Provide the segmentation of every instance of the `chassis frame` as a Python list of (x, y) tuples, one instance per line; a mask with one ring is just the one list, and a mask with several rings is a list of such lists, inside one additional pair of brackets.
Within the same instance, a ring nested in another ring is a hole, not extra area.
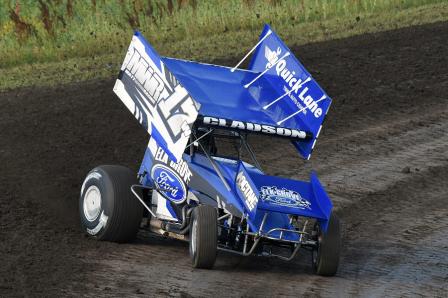
[[(251, 231), (247, 221), (248, 215), (244, 213), (242, 217), (238, 217), (221, 209), (218, 209), (219, 215), (217, 224), (221, 232), (226, 229), (229, 230), (235, 229), (237, 231), (234, 235), (238, 242), (233, 245), (226, 245), (223, 241), (232, 239), (221, 239), (217, 244), (218, 250), (245, 256), (256, 255), (271, 257), (276, 257), (283, 260), (288, 261), (292, 260), (297, 254), (300, 248), (315, 249), (317, 244), (314, 233), (307, 230), (308, 224), (311, 218), (306, 218), (300, 227), (298, 222), (299, 216), (293, 215), (289, 215), (289, 222), (295, 229), (275, 228), (270, 229), (267, 231), (263, 231), (265, 223), (271, 212), (265, 212), (259, 229), (255, 231)], [(167, 237), (183, 240), (189, 240), (188, 233), (190, 229), (190, 216), (193, 208), (202, 202), (188, 201), (186, 205), (182, 208), (182, 217), (180, 223), (170, 221), (158, 217), (151, 207), (156, 207), (155, 205), (147, 203), (148, 199), (138, 193), (138, 189), (145, 190), (149, 192), (156, 191), (167, 200), (171, 200), (168, 196), (164, 195), (164, 189), (142, 185), (143, 184), (135, 184), (131, 186), (131, 190), (134, 195), (140, 202), (148, 213), (149, 221), (149, 231)], [(261, 165), (258, 161), (254, 152), (248, 142), (248, 134), (229, 130), (216, 129), (214, 128), (194, 127), (191, 136), (191, 142), (187, 145), (186, 150), (191, 155), (197, 154), (195, 148), (200, 148), (202, 152), (210, 162), (217, 175), (225, 187), (230, 191), (231, 188), (225, 179), (223, 174), (217, 165), (210, 150), (202, 141), (207, 137), (215, 137), (233, 139), (239, 140), (240, 144), (236, 147), (238, 156), (237, 160), (241, 160), (242, 150), (244, 148), (257, 168), (261, 171)], [(287, 256), (274, 253), (272, 251), (260, 250), (266, 242), (275, 246), (289, 248), (290, 252)], [(299, 236), (299, 240), (291, 240), (283, 238), (286, 233), (292, 233)], [(279, 237), (275, 237), (274, 232), (280, 232)], [(202, 136), (197, 136), (199, 131), (203, 132)], [(141, 180), (141, 176), (137, 177)]]

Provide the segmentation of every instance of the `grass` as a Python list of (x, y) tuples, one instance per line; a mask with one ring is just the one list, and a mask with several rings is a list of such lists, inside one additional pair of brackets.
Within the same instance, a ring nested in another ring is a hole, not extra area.
[(76, 1), (64, 0), (1, 0), (9, 3), (0, 6), (0, 89), (34, 85), (51, 85), (97, 78), (109, 78), (117, 73), (134, 29), (139, 29), (162, 55), (172, 56), (209, 62), (227, 57), (239, 57), (256, 42), (263, 23), (270, 23), (283, 39), (291, 46), (414, 25), (448, 20), (448, 4), (446, 0), (240, 0), (213, 1), (175, 0), (158, 1), (154, 0), (109, 0)]

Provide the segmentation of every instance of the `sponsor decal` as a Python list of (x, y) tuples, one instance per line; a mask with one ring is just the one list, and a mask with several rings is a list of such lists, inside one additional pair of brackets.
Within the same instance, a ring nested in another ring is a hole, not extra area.
[[(172, 73), (168, 70), (163, 62), (152, 52), (152, 56), (148, 54), (143, 43), (138, 37), (134, 36), (122, 66), (118, 81), (114, 89), (116, 93), (138, 120), (145, 128), (151, 134), (162, 144), (166, 144), (166, 148), (176, 161), (180, 159), (191, 132), (191, 127), (196, 119), (200, 105), (193, 100), (185, 88), (181, 86)], [(156, 131), (152, 131), (154, 127)]]
[(165, 151), (159, 146), (157, 146), (157, 148), (153, 154), (154, 160), (167, 166), (175, 172), (181, 178), (184, 183), (184, 184), (188, 185), (192, 177), (192, 173), (190, 169), (189, 168), (188, 163), (182, 159), (178, 162), (177, 163), (169, 159), (169, 158)]
[(159, 190), (163, 194), (172, 201), (177, 204), (184, 202), (187, 193), (185, 185), (181, 178), (171, 169), (166, 166), (160, 164), (156, 164), (151, 171), (151, 177)]
[(95, 171), (94, 171), (90, 173), (89, 173), (87, 177), (85, 179), (82, 185), (81, 190), (81, 195), (83, 194), (85, 187), (86, 184), (88, 180), (93, 179), (101, 180), (99, 179), (102, 177), (100, 173)]
[(305, 131), (287, 128), (273, 126), (240, 121), (221, 118), (212, 117), (203, 117), (202, 122), (206, 125), (215, 126), (219, 126), (225, 128), (243, 130), (258, 133), (270, 134), (279, 136), (284, 137), (302, 139), (306, 139), (311, 137), (309, 133), (305, 132)]
[(264, 201), (273, 204), (281, 206), (297, 208), (302, 209), (307, 209), (311, 210), (311, 203), (307, 200), (302, 197), (299, 193), (295, 191), (282, 188), (281, 189), (276, 186), (262, 186), (260, 190), (260, 198)]
[(240, 171), (237, 176), (236, 181), (236, 185), (243, 195), (245, 202), (247, 208), (251, 211), (257, 206), (258, 202), (258, 198), (247, 179), (243, 171)]
[(266, 46), (265, 49), (265, 57), (268, 61), (268, 63), (266, 65), (266, 69), (271, 68), (277, 62), (278, 58), (281, 53), (281, 49), (279, 46), (276, 51), (271, 50), (270, 48)]
[[(154, 64), (143, 56), (139, 52), (136, 48), (131, 48), (129, 53), (130, 58), (125, 65), (121, 78), (127, 92), (135, 103), (134, 115), (140, 122), (148, 125), (154, 119), (160, 120), (161, 124), (165, 127), (169, 137), (175, 144), (182, 137), (188, 138), (191, 132), (190, 127), (194, 121), (197, 115), (197, 109), (192, 99), (184, 88), (175, 79), (166, 67), (162, 63), (165, 75), (156, 68)], [(164, 75), (174, 79), (167, 81), (162, 79)]]
[[(281, 49), (279, 46), (276, 51), (271, 49), (267, 46), (265, 46), (265, 57), (267, 60), (266, 69), (271, 68), (275, 63), (275, 71), (278, 76), (282, 78), (285, 82), (287, 87), (285, 91), (290, 92), (290, 96), (293, 101), (299, 109), (303, 109), (305, 107), (310, 111), (315, 118), (319, 118), (323, 113), (322, 109), (319, 106), (317, 101), (309, 94), (308, 95), (309, 88), (307, 87), (302, 88), (305, 83), (311, 81), (311, 77), (309, 77), (304, 80), (296, 77), (295, 71), (291, 71), (287, 66), (286, 60), (284, 59), (277, 61), (279, 56), (281, 53)], [(299, 98), (301, 102), (297, 101), (297, 100), (293, 94), (295, 94)], [(302, 112), (306, 113), (306, 109)]]
[(102, 211), (99, 221), (96, 227), (92, 229), (87, 228), (87, 232), (91, 235), (95, 235), (106, 225), (108, 220), (108, 216), (106, 215), (105, 215), (104, 211)]

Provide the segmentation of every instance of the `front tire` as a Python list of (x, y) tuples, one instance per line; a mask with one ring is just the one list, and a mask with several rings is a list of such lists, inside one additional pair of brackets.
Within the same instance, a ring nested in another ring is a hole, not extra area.
[(217, 210), (209, 205), (201, 205), (193, 209), (190, 231), (190, 241), (189, 246), (190, 250), (190, 254), (192, 261), (193, 268), (211, 269), (215, 262), (217, 254), (217, 236), (218, 232), (217, 227)]
[(316, 223), (314, 231), (316, 235), (317, 247), (312, 253), (312, 263), (315, 273), (322, 276), (333, 276), (336, 274), (339, 262), (341, 246), (340, 222), (337, 216), (332, 213), (329, 220), (328, 228), (326, 233), (323, 232), (318, 221)]
[(132, 185), (137, 183), (134, 173), (126, 167), (114, 165), (103, 165), (95, 168), (87, 175), (82, 186), (79, 207), (82, 228), (89, 235), (99, 240), (103, 240), (117, 242), (126, 242), (134, 239), (140, 225), (143, 213), (143, 207), (133, 195), (130, 188)]

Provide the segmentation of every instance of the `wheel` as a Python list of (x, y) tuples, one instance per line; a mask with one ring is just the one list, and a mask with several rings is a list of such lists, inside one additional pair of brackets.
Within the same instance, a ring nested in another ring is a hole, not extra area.
[(190, 230), (190, 236), (189, 249), (193, 267), (198, 268), (208, 269), (212, 268), (215, 262), (217, 253), (217, 210), (209, 205), (201, 205), (193, 209)]
[(340, 253), (341, 247), (340, 224), (338, 217), (332, 213), (330, 217), (327, 231), (325, 234), (321, 229), (319, 223), (316, 222), (314, 231), (316, 235), (317, 245), (316, 249), (312, 252), (312, 260), (313, 268), (316, 274), (324, 276), (332, 276), (336, 274), (339, 262)]
[(143, 211), (143, 207), (138, 200), (131, 192), (130, 186), (137, 183), (136, 178), (134, 173), (126, 167), (113, 165), (105, 165), (97, 167), (90, 171), (83, 183), (79, 203), (79, 210), (82, 228), (91, 236), (99, 240), (103, 240), (117, 242), (125, 242), (131, 240), (135, 237), (141, 222)]

